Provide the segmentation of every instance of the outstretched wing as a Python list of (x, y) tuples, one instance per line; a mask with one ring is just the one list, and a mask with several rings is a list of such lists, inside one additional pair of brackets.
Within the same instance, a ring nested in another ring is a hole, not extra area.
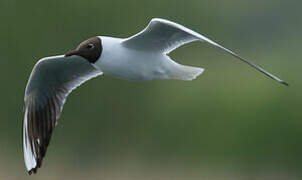
[(269, 73), (260, 67), (235, 53), (232, 51), (220, 45), (204, 36), (181, 25), (170, 21), (158, 18), (153, 18), (144, 30), (133, 36), (124, 40), (123, 43), (126, 47), (135, 48), (135, 49), (151, 51), (159, 51), (163, 53), (167, 54), (182, 45), (188, 43), (195, 41), (201, 41), (206, 42), (217, 47), (230, 54), (253, 67), (254, 68), (263, 73), (269, 77), (285, 85), (289, 85), (287, 83), (275, 76)]
[(102, 72), (97, 69), (86, 60), (79, 56), (72, 56), (68, 57), (60, 56), (42, 58), (35, 66), (33, 69), (26, 87), (24, 102), (25, 100), (25, 112), (23, 124), (23, 142), (24, 158), (27, 169), (30, 175), (32, 172), (36, 173), (37, 168), (41, 167), (42, 160), (45, 155), (53, 130), (59, 118), (66, 99), (69, 93), (79, 85), (92, 78), (102, 74)]

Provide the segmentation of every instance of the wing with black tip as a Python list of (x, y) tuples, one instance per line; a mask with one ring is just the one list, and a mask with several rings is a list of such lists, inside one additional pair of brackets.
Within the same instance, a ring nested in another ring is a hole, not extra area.
[(248, 60), (242, 57), (230, 50), (224, 47), (202, 35), (192, 30), (174, 22), (159, 18), (153, 18), (150, 22), (146, 28), (137, 34), (131, 37), (125, 39), (122, 44), (127, 47), (146, 51), (159, 52), (167, 54), (182, 45), (195, 41), (199, 41), (206, 42), (232, 55), (238, 59), (248, 64), (252, 67), (256, 69), (264, 74), (269, 77), (285, 85), (289, 85), (286, 82), (271, 74), (259, 66)]
[(79, 56), (72, 56), (68, 57), (60, 56), (42, 58), (35, 66), (33, 69), (26, 87), (25, 95), (24, 99), (25, 103), (25, 112), (23, 124), (23, 142), (24, 158), (27, 170), (30, 175), (32, 172), (36, 173), (38, 167), (40, 167), (50, 141), (52, 133), (60, 116), (64, 104), (67, 97), (71, 91), (86, 81), (103, 73), (97, 69), (86, 60)]

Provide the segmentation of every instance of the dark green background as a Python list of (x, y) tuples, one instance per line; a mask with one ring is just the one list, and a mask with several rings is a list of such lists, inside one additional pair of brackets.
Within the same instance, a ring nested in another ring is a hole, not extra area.
[[(154, 179), (211, 179), (215, 180), (236, 179), (301, 179), (302, 158), (301, 154), (302, 146), (301, 78), (302, 56), (301, 42), (302, 38), (301, 1), (289, 0), (186, 0), (155, 0), (151, 1), (125, 0), (56, 0), (42, 1), (0, 0), (0, 7), (1, 92), (0, 111), (1, 116), (0, 135), (0, 179), (115, 179), (119, 180)], [(104, 76), (93, 79), (75, 90), (68, 99), (48, 150), (43, 166), (35, 176), (27, 176), (23, 160), (21, 131), (22, 127), (24, 89), (33, 66), (41, 57), (63, 54), (77, 46), (80, 42), (92, 36), (101, 35), (128, 37), (144, 28), (153, 17), (165, 18), (182, 24), (210, 38), (235, 51), (290, 83), (290, 88), (280, 85), (232, 57), (205, 43), (193, 43), (180, 48), (171, 54), (172, 58), (183, 64), (204, 67), (205, 71), (199, 78), (191, 82), (172, 80), (163, 80), (135, 83)]]

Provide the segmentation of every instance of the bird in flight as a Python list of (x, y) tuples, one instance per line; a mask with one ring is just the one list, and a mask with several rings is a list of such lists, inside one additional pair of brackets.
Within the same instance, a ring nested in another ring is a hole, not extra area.
[(230, 50), (218, 44), (202, 35), (179, 24), (164, 19), (154, 18), (150, 22), (146, 28), (140, 32), (128, 38), (118, 38), (103, 36), (93, 37), (79, 44), (77, 48), (63, 55), (49, 57), (43, 58), (37, 62), (32, 71), (26, 87), (24, 100), (25, 104), (25, 111), (23, 123), (23, 143), (24, 159), (27, 170), (29, 174), (36, 173), (38, 168), (40, 168), (53, 132), (61, 113), (66, 99), (71, 91), (86, 81), (97, 76), (104, 74), (123, 79), (135, 81), (143, 81), (157, 79), (171, 79), (190, 80), (194, 79), (201, 74), (204, 70), (203, 68), (182, 65), (172, 60), (168, 55), (172, 51), (182, 45), (195, 41), (199, 41), (208, 43), (228, 53), (251, 66), (269, 77), (287, 86), (288, 84), (265, 70)]

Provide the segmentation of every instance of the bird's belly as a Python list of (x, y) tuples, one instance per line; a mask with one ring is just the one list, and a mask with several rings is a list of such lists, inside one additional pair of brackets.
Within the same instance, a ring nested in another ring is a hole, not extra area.
[(165, 76), (165, 72), (164, 67), (162, 64), (162, 60), (158, 57), (147, 56), (147, 55), (143, 56), (139, 54), (137, 55), (134, 54), (133, 56), (125, 57), (119, 56), (121, 57), (111, 57), (110, 61), (109, 59), (101, 65), (101, 69), (103, 73), (111, 76), (123, 79), (134, 81), (143, 81), (155, 79), (163, 79)]
[(104, 73), (105, 74), (118, 78), (134, 81), (141, 81), (155, 79), (153, 78), (154, 76), (152, 70), (150, 69), (145, 68), (145, 65), (129, 63), (122, 62), (122, 63), (112, 65), (107, 67), (103, 67), (102, 70)]

